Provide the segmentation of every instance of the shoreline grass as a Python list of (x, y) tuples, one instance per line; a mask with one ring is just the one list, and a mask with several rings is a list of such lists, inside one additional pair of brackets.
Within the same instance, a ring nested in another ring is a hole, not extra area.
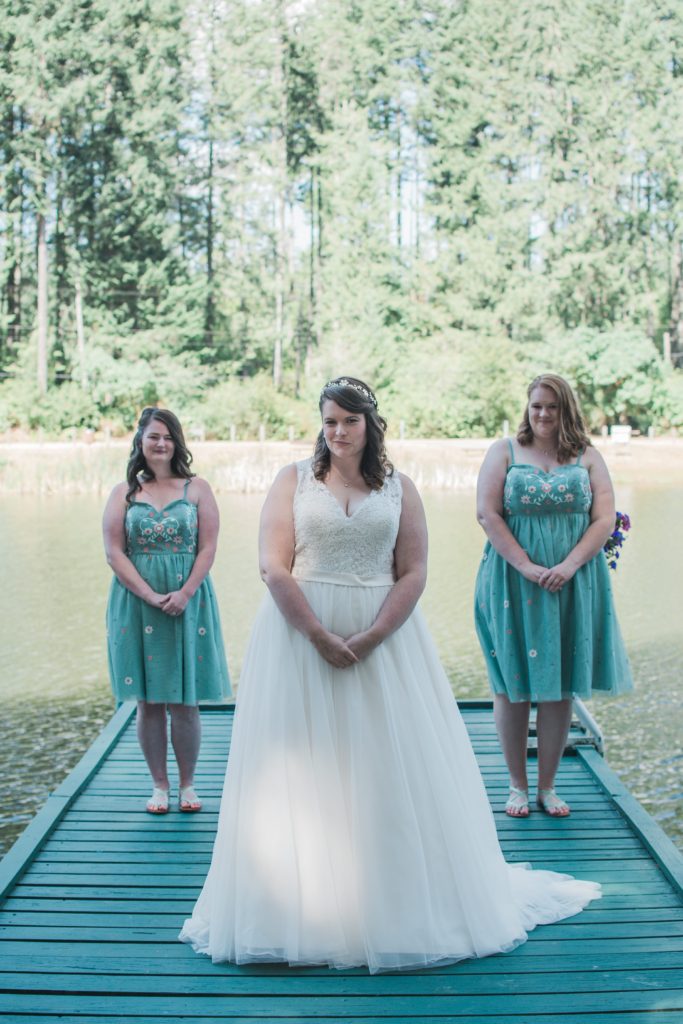
[[(22, 495), (106, 494), (123, 477), (130, 446), (127, 440), (91, 442), (18, 442), (0, 443), (0, 493)], [(289, 462), (305, 458), (312, 452), (313, 442), (196, 441), (191, 446), (194, 458), (193, 467), (199, 475), (207, 477), (216, 492), (250, 493), (266, 491), (278, 470)], [(474, 488), (484, 453), (492, 440), (474, 439), (396, 440), (388, 442), (389, 455), (400, 470), (412, 478), (420, 489), (446, 490)], [(636, 438), (625, 444), (600, 438), (593, 441), (605, 457), (615, 483), (641, 483), (654, 487), (683, 486), (683, 438)]]

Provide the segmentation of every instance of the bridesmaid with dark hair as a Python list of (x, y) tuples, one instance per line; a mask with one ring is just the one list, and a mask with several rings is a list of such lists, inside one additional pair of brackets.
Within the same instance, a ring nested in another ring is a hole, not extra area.
[(197, 701), (221, 699), (231, 692), (215, 593), (208, 573), (215, 556), (219, 526), (218, 509), (209, 484), (190, 472), (191, 457), (178, 418), (167, 409), (147, 408), (142, 413), (134, 437), (125, 480), (114, 488), (105, 507), (103, 529), (106, 558), (114, 573), (107, 610), (108, 651), (111, 686), (117, 701), (137, 700), (137, 734), (152, 777), (153, 792), (145, 807), (149, 813), (164, 814), (169, 810), (169, 781), (167, 771), (167, 711), (171, 720), (171, 742), (179, 768), (179, 810), (192, 813), (202, 808), (192, 783), (202, 735)]

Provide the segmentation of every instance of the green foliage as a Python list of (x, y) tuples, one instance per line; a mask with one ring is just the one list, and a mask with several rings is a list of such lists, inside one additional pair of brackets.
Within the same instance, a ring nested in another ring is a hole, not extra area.
[[(310, 434), (318, 386), (324, 377), (352, 370), (377, 385), (391, 420), (416, 436), (497, 432), (503, 419), (516, 422), (526, 382), (540, 368), (554, 368), (575, 380), (592, 426), (628, 419), (636, 428), (681, 426), (680, 374), (664, 366), (654, 347), (668, 331), (676, 361), (683, 351), (683, 222), (680, 163), (683, 120), (682, 17), (654, 0), (624, 6), (622, 0), (524, 1), (318, 0), (302, 5), (280, 0), (188, 0), (53, 2), (0, 0), (0, 372), (18, 375), (3, 385), (2, 427), (129, 430), (142, 406), (159, 401), (189, 415), (212, 436), (225, 436), (231, 421), (240, 436)], [(49, 389), (38, 404), (27, 382), (36, 372), (37, 231), (47, 224)], [(77, 295), (82, 297), (83, 331), (78, 333)]]
[(428, 345), (403, 362), (386, 394), (381, 391), (383, 411), (396, 435), (399, 423), (403, 420), (406, 435), (412, 437), (440, 437), (493, 436), (500, 432), (504, 419), (515, 424), (520, 414), (520, 404), (523, 400), (525, 380), (520, 371), (514, 348), (508, 340), (482, 338), (452, 332), (439, 339), (440, 345), (436, 354)]
[(668, 408), (662, 426), (672, 428), (678, 431), (683, 431), (683, 370), (679, 369), (670, 372), (666, 378), (669, 397)]
[(182, 352), (175, 355), (169, 349), (169, 332), (151, 330), (130, 336), (94, 338), (92, 348), (88, 350), (86, 365), (90, 392), (103, 417), (113, 429), (119, 432), (133, 429), (141, 408), (147, 405), (162, 404), (174, 410), (183, 406), (200, 395), (207, 381), (207, 371), (202, 368), (197, 354)]
[(101, 422), (101, 414), (93, 398), (74, 383), (68, 382), (51, 390), (47, 396), (41, 396), (34, 382), (15, 378), (0, 385), (0, 433), (14, 429), (39, 430), (49, 437), (72, 436), (77, 431), (98, 429)]
[(547, 350), (548, 365), (564, 375), (574, 384), (590, 426), (595, 430), (606, 424), (630, 422), (635, 428), (646, 431), (649, 426), (663, 423), (670, 418), (674, 407), (673, 398), (669, 384), (666, 365), (652, 342), (637, 330), (625, 328), (601, 332), (593, 329), (585, 328), (576, 331), (550, 344)]
[(289, 438), (291, 428), (294, 438), (315, 436), (319, 427), (317, 421), (317, 407), (307, 402), (289, 397), (274, 388), (270, 375), (262, 373), (247, 379), (232, 378), (213, 387), (202, 401), (183, 403), (179, 406), (189, 429), (200, 431), (209, 439), (230, 439), (232, 426), (238, 439), (245, 440), (258, 440), (261, 425), (265, 428), (265, 435), (268, 440), (284, 440)]

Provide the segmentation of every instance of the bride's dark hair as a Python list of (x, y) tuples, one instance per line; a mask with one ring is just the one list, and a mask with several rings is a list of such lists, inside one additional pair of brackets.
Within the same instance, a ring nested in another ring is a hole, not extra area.
[[(387, 476), (393, 474), (394, 468), (387, 455), (385, 445), (385, 435), (387, 423), (377, 410), (377, 400), (371, 389), (362, 381), (356, 378), (345, 376), (330, 380), (323, 388), (320, 394), (319, 407), (321, 413), (325, 401), (332, 400), (342, 408), (350, 412), (364, 415), (366, 423), (366, 443), (361, 461), (360, 470), (365, 482), (374, 490), (381, 489)], [(313, 458), (313, 473), (316, 479), (324, 481), (330, 469), (330, 454), (322, 428), (317, 438)]]
[(190, 471), (192, 456), (186, 445), (181, 425), (178, 419), (170, 410), (148, 407), (142, 411), (133, 440), (126, 472), (126, 476), (129, 488), (126, 494), (126, 502), (130, 503), (136, 492), (141, 489), (140, 479), (147, 481), (154, 479), (154, 474), (148, 465), (142, 451), (142, 437), (151, 420), (159, 420), (166, 426), (174, 445), (174, 452), (171, 462), (171, 475), (177, 478), (190, 479), (196, 475)]

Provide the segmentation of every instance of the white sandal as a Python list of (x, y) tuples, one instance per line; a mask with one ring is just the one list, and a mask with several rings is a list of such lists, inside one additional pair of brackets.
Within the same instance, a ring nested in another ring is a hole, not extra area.
[(568, 817), (571, 814), (569, 805), (563, 800), (557, 796), (555, 789), (539, 789), (537, 795), (537, 803), (538, 807), (551, 817), (562, 818)]
[(146, 807), (147, 812), (153, 814), (166, 814), (169, 809), (169, 790), (154, 786), (151, 796), (147, 802)]
[(202, 805), (192, 785), (181, 787), (179, 793), (179, 811), (187, 813), (195, 813), (201, 810)]
[(510, 786), (510, 794), (505, 807), (505, 813), (510, 816), (516, 818), (525, 818), (529, 816), (529, 804), (528, 791), (514, 786)]

